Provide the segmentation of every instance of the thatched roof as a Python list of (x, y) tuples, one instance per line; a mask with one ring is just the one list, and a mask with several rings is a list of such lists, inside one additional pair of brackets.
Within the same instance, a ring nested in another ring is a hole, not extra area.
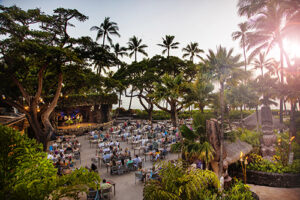
[(252, 150), (253, 149), (251, 145), (245, 142), (243, 142), (239, 140), (236, 140), (238, 141), (231, 143), (233, 142), (225, 141), (224, 144), (225, 150), (227, 153), (227, 157), (225, 158), (225, 162), (226, 160), (228, 164), (229, 165), (236, 162), (240, 159), (240, 152), (243, 152), (243, 154), (249, 154)]
[(91, 106), (105, 104), (115, 104), (118, 102), (118, 98), (116, 94), (114, 93), (112, 94), (98, 94), (78, 95), (70, 95), (62, 97), (59, 99), (57, 107), (60, 108), (84, 106)]

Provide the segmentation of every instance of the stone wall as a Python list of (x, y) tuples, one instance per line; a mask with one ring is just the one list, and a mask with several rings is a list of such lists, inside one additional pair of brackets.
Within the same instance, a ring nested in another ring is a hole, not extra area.
[[(275, 187), (287, 187), (285, 188), (294, 187), (300, 187), (300, 174), (296, 174), (282, 173), (284, 174), (277, 173), (273, 173), (257, 171), (247, 170), (247, 183), (258, 185), (261, 185)], [(242, 172), (234, 170), (228, 173), (233, 177), (234, 176), (241, 178), (243, 178)]]

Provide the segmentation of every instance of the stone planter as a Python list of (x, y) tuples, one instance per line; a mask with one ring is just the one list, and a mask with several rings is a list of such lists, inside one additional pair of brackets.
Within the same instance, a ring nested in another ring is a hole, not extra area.
[[(284, 187), (288, 188), (293, 187), (300, 187), (300, 174), (298, 174), (282, 173), (284, 174), (276, 173), (263, 172), (259, 171), (247, 170), (247, 183), (258, 185), (270, 186), (273, 187)], [(240, 178), (244, 178), (241, 171), (232, 171), (232, 174), (229, 175), (233, 177), (235, 176)]]

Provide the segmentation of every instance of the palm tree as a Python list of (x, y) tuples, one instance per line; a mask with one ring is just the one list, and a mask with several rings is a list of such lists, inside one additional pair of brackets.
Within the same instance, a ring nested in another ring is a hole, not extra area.
[[(128, 50), (132, 52), (129, 53), (129, 57), (132, 57), (134, 54), (135, 60), (136, 63), (137, 61), (137, 53), (140, 53), (146, 56), (148, 56), (148, 55), (145, 50), (148, 46), (144, 44), (142, 44), (142, 39), (138, 39), (136, 36), (132, 36), (134, 37), (129, 38), (128, 46)], [(132, 99), (134, 88), (132, 88), (131, 93), (129, 107), (128, 109), (130, 110), (131, 109)]]
[(191, 43), (186, 46), (186, 47), (182, 49), (183, 52), (187, 52), (183, 54), (183, 58), (190, 56), (190, 59), (193, 63), (194, 56), (198, 57), (198, 58), (202, 59), (202, 57), (198, 54), (203, 53), (204, 53), (204, 50), (203, 50), (199, 48), (199, 44), (196, 42), (191, 42)]
[(273, 59), (267, 59), (266, 53), (263, 52), (258, 55), (258, 58), (255, 59), (252, 64), (253, 64), (255, 70), (256, 69), (260, 69), (261, 70), (261, 74), (263, 78), (264, 77), (264, 73), (263, 69), (265, 68), (268, 69), (272, 66), (273, 62)]
[(162, 44), (157, 44), (157, 45), (162, 47), (165, 48), (162, 52), (164, 55), (167, 51), (167, 57), (169, 57), (170, 53), (170, 49), (177, 49), (179, 44), (179, 42), (173, 42), (173, 41), (175, 37), (176, 36), (166, 35), (165, 38), (162, 38), (163, 42)]
[(210, 143), (209, 144), (206, 140), (201, 146), (201, 150), (199, 151), (201, 151), (200, 156), (201, 160), (204, 160), (205, 161), (206, 169), (207, 171), (209, 168), (209, 163), (213, 160), (214, 156), (215, 155), (213, 155), (215, 151), (214, 150)]
[[(126, 56), (128, 55), (127, 50), (127, 48), (125, 47), (120, 46), (119, 42), (118, 44), (117, 42), (114, 46), (112, 43), (113, 52), (117, 58), (120, 56), (122, 56), (120, 57)], [(119, 108), (120, 110), (121, 102), (121, 98), (122, 90), (120, 90), (119, 97)], [(118, 70), (120, 66), (121, 65), (118, 65)]]
[(241, 46), (243, 48), (243, 52), (245, 65), (245, 71), (247, 71), (247, 65), (246, 48), (246, 41), (247, 35), (250, 33), (248, 32), (249, 28), (250, 28), (248, 23), (246, 22), (245, 22), (238, 24), (239, 30), (240, 31), (233, 32), (232, 35), (233, 40), (241, 39), (240, 40), (240, 48)]
[[(223, 128), (224, 122), (224, 86), (226, 82), (234, 82), (230, 79), (236, 78), (238, 74), (242, 74), (242, 71), (238, 68), (241, 67), (243, 63), (239, 62), (241, 55), (239, 55), (233, 56), (233, 51), (232, 47), (229, 51), (221, 46), (219, 46), (216, 53), (214, 53), (210, 48), (208, 53), (206, 62), (211, 68), (212, 73), (214, 79), (219, 81), (220, 85), (220, 104), (221, 122), (221, 126), (220, 130), (221, 138), (224, 138), (224, 126)], [(223, 164), (223, 156), (220, 157), (219, 170), (219, 176), (220, 178), (222, 174)], [(224, 139), (221, 139), (220, 150), (220, 155), (224, 155), (223, 154)]]
[[(113, 48), (113, 52), (118, 59), (119, 56), (123, 57), (124, 56), (128, 56), (127, 49), (126, 47), (119, 46), (121, 45), (118, 43), (117, 42), (114, 46), (112, 43), (111, 47)], [(119, 70), (119, 66), (118, 64), (118, 68)]]
[(135, 56), (135, 62), (137, 62), (137, 53), (140, 53), (146, 56), (148, 56), (148, 55), (145, 51), (144, 49), (148, 47), (147, 45), (143, 44), (142, 43), (142, 39), (139, 39), (135, 36), (134, 36), (130, 38), (128, 44), (128, 50), (132, 52), (129, 53), (129, 57)]
[[(297, 28), (300, 21), (300, 2), (293, 0), (239, 0), (238, 4), (239, 10), (239, 14), (246, 16), (252, 21), (253, 26), (255, 29), (254, 33), (249, 37), (248, 45), (249, 43), (248, 49), (253, 48), (255, 49), (252, 54), (257, 54), (263, 49), (267, 49), (267, 52), (277, 44), (278, 44), (280, 50), (281, 80), (282, 88), (284, 83), (284, 72), (283, 74), (284, 56), (289, 69), (291, 66), (289, 57), (285, 51), (283, 45), (283, 36), (293, 33), (299, 34), (299, 28)], [(283, 100), (281, 97), (280, 102), (280, 123), (283, 123)]]
[(103, 41), (102, 45), (104, 48), (105, 42), (106, 37), (108, 39), (111, 44), (112, 42), (112, 38), (111, 40), (110, 35), (115, 35), (119, 37), (120, 37), (120, 34), (118, 33), (119, 29), (117, 25), (117, 23), (113, 22), (110, 21), (110, 17), (105, 17), (104, 22), (99, 25), (101, 26), (94, 26), (89, 29), (92, 31), (97, 31), (96, 41), (97, 41), (102, 37), (103, 37)]

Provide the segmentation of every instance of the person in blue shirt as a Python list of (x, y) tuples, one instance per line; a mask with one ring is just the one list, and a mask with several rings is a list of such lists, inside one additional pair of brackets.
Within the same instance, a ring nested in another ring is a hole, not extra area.
[(111, 158), (111, 157), (110, 153), (105, 153), (103, 157), (104, 160), (107, 160)]

